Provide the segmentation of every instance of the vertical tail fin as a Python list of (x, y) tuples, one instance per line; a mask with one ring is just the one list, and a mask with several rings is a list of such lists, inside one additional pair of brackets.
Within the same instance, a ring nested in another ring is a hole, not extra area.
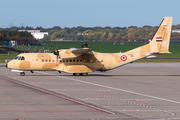
[(141, 53), (142, 55), (140, 56), (143, 56), (143, 52), (144, 53), (148, 52), (150, 53), (165, 54), (170, 53), (169, 50), (169, 46), (171, 33), (172, 21), (173, 17), (164, 17), (164, 18), (161, 23), (156, 32), (151, 42), (150, 43), (134, 49), (126, 52), (129, 53)]
[(152, 40), (149, 44), (150, 44), (151, 52), (158, 53), (169, 53), (169, 47), (171, 32), (172, 23), (173, 17), (164, 17), (164, 18), (161, 23), (154, 36)]

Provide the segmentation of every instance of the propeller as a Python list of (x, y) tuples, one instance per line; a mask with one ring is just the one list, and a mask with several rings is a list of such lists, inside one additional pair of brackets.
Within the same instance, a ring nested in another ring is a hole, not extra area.
[(57, 49), (56, 52), (53, 45), (53, 51), (54, 55), (59, 55), (58, 46), (56, 44)]
[(53, 46), (53, 54), (56, 55), (56, 65), (57, 67), (57, 62), (59, 54), (58, 47), (56, 44), (57, 50), (55, 52), (54, 45)]

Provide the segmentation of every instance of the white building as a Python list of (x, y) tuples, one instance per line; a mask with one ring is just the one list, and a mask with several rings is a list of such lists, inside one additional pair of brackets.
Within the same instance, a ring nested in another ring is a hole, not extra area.
[(40, 30), (17, 30), (21, 32), (23, 31), (24, 32), (25, 31), (30, 32), (33, 36), (33, 37), (37, 39), (41, 39), (46, 35), (48, 35), (48, 32), (40, 32)]
[(178, 30), (172, 30), (172, 33), (176, 33), (174, 32), (180, 33), (180, 29), (176, 29)]

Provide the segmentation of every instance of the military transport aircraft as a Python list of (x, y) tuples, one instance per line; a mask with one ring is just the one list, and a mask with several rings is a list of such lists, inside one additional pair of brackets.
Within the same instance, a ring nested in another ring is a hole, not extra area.
[(82, 48), (78, 49), (74, 48), (68, 49), (63, 49), (57, 50), (52, 53), (26, 53), (20, 54), (8, 63), (6, 67), (11, 69), (11, 71), (18, 72), (20, 72), (21, 76), (25, 76), (25, 71), (31, 71), (33, 74), (33, 71), (59, 71), (61, 74), (61, 71), (69, 73), (71, 73), (75, 76), (87, 76), (89, 72), (99, 71), (103, 72), (114, 69), (118, 67), (120, 67), (124, 65), (143, 58), (148, 58), (153, 57), (160, 54), (169, 54), (169, 45), (171, 33), (172, 21), (173, 17), (164, 17), (152, 40), (150, 43), (134, 49), (126, 52), (124, 53), (101, 53), (92, 51), (91, 48)]

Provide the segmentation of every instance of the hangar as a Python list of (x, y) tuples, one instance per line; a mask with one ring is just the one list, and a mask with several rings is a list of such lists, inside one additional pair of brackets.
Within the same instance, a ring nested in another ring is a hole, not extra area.
[(48, 32), (40, 32), (40, 30), (17, 30), (20, 32), (24, 32), (25, 31), (30, 32), (33, 36), (33, 37), (37, 39), (41, 39), (45, 36), (48, 35)]

